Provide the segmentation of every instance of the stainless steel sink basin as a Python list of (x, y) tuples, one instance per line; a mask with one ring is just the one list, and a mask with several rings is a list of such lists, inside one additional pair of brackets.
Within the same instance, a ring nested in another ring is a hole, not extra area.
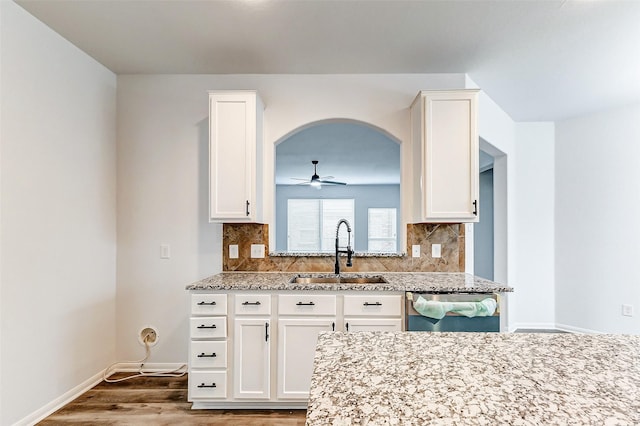
[(374, 276), (343, 277), (325, 277), (311, 276), (313, 277), (305, 276), (295, 276), (288, 282), (299, 284), (311, 284), (315, 283), (320, 284), (366, 284), (387, 283), (383, 276), (376, 275)]

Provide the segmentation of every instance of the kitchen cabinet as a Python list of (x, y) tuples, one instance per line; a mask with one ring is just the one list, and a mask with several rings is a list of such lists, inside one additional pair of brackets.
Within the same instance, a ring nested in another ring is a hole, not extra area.
[(239, 294), (234, 297), (234, 354), (234, 398), (243, 399), (269, 399), (271, 384), (271, 347), (273, 339), (271, 337), (271, 294)]
[(477, 127), (477, 98), (478, 90), (452, 90), (448, 91), (423, 91), (418, 94), (411, 106), (411, 137), (414, 180), (413, 197), (413, 219), (415, 223), (432, 222), (477, 222), (479, 218), (479, 143)]
[(313, 371), (313, 363), (319, 331), (333, 331), (335, 327), (335, 317), (330, 318), (286, 318), (278, 320), (278, 375), (277, 379), (278, 387), (277, 394), (278, 398), (301, 399), (306, 400), (309, 395), (310, 382)]
[(308, 398), (318, 334), (322, 331), (344, 331), (347, 323), (351, 331), (369, 330), (402, 330), (402, 294), (367, 291), (255, 291), (238, 290), (218, 291), (198, 290), (191, 294), (189, 377), (189, 397), (194, 409), (217, 408), (305, 408)]
[(402, 296), (398, 295), (367, 294), (363, 295), (344, 295), (344, 330), (348, 332), (367, 331), (402, 331)]
[(189, 365), (188, 374), (188, 401), (194, 401), (206, 400), (210, 401), (221, 400), (227, 398), (227, 294), (218, 294), (193, 293), (190, 298), (191, 314), (189, 323), (190, 327)]
[(263, 114), (264, 106), (256, 91), (210, 91), (209, 96), (209, 158), (210, 180), (210, 222), (218, 222), (237, 223), (262, 221), (262, 198), (263, 130)]
[(234, 376), (234, 398), (269, 399), (270, 395), (270, 356), (271, 340), (269, 335), (270, 319), (263, 316), (263, 318), (237, 318), (234, 322), (234, 359), (235, 365)]
[(278, 296), (278, 341), (277, 394), (278, 398), (302, 399), (306, 401), (309, 395), (309, 390), (313, 367), (313, 363), (318, 333), (322, 331), (334, 331), (336, 324), (337, 302), (337, 295), (322, 295), (305, 293), (282, 295)]

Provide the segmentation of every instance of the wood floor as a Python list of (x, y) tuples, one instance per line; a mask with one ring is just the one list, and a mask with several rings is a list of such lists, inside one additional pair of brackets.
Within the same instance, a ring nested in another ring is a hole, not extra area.
[[(284, 426), (305, 425), (306, 410), (191, 410), (191, 403), (187, 402), (187, 377), (178, 378), (142, 377), (118, 383), (110, 383), (102, 382), (73, 401), (37, 424), (42, 426), (59, 425), (224, 425), (263, 426), (278, 425)], [(112, 378), (121, 377), (123, 374), (115, 374)]]

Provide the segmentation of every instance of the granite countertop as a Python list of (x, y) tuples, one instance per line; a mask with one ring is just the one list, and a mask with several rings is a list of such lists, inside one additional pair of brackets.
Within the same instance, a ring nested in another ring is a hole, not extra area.
[(389, 333), (377, 332), (339, 333), (321, 332), (318, 341), (307, 414), (307, 426), (322, 425), (426, 425), (492, 425), (499, 424), (522, 425), (640, 425), (640, 336), (559, 334), (441, 333), (402, 332)]
[(187, 285), (186, 290), (320, 290), (399, 291), (430, 292), (477, 292), (481, 293), (496, 292), (509, 292), (514, 291), (511, 287), (468, 274), (462, 273), (427, 272), (423, 273), (381, 272), (363, 274), (359, 273), (340, 274), (341, 277), (381, 276), (386, 279), (388, 283), (363, 284), (341, 283), (288, 283), (296, 275), (302, 276), (327, 277), (336, 278), (335, 274), (278, 272), (224, 272)]

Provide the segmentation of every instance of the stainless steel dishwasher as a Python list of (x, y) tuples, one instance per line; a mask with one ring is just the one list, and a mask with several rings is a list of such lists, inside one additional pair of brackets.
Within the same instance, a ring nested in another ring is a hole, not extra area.
[[(500, 332), (500, 299), (498, 294), (492, 293), (430, 293), (406, 292), (405, 326), (407, 331), (457, 332)], [(486, 316), (468, 317), (451, 312), (447, 312), (443, 319), (439, 320), (423, 316), (414, 309), (413, 302), (419, 295), (427, 300), (446, 302), (478, 302), (487, 298), (495, 299), (497, 307), (495, 313), (491, 316)]]

